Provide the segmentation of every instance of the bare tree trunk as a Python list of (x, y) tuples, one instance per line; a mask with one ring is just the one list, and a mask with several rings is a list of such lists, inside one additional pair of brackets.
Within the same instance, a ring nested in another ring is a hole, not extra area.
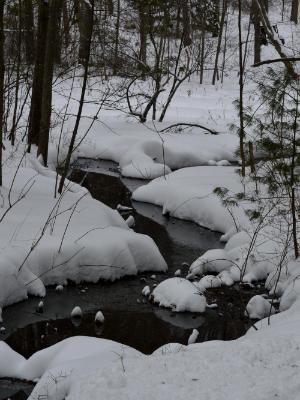
[(241, 170), (241, 174), (244, 178), (245, 174), (245, 160), (244, 139), (245, 135), (244, 128), (243, 96), (244, 84), (244, 74), (243, 51), (242, 33), (241, 18), (242, 17), (241, 2), (243, 0), (239, 0), (238, 7), (238, 20), (239, 42), (239, 89), (240, 87), (239, 96), (239, 112), (240, 126), (239, 130), (240, 146)]
[(17, 64), (16, 75), (15, 92), (14, 107), (13, 114), (12, 127), (10, 133), (9, 138), (11, 141), (12, 146), (14, 146), (15, 142), (15, 138), (17, 125), (16, 121), (17, 119), (17, 113), (19, 96), (20, 76), (21, 53), (22, 37), (22, 7), (21, 0), (19, 0), (18, 9), (19, 13), (19, 17), (18, 19), (19, 23), (18, 32), (17, 55), (17, 61), (16, 59)]
[(120, 21), (120, 0), (117, 0), (117, 11), (115, 33), (115, 42), (114, 55), (114, 59), (113, 74), (116, 75), (119, 65), (118, 59), (119, 47)]
[(205, 52), (206, 34), (206, 12), (203, 16), (202, 14), (201, 23), (201, 41), (200, 66), (200, 84), (204, 83), (203, 82), (204, 72)]
[(26, 60), (28, 65), (32, 65), (34, 63), (35, 55), (35, 46), (34, 23), (34, 16), (33, 5), (32, 0), (24, 0), (24, 10), (23, 14), (24, 24), (24, 34), (25, 48)]
[(191, 8), (190, 1), (188, 0), (181, 0), (181, 5), (182, 13), (183, 21), (182, 19), (183, 29), (182, 38), (183, 42), (183, 46), (186, 47), (190, 46), (192, 43), (192, 39), (191, 18)]
[(63, 191), (64, 185), (65, 180), (67, 176), (71, 160), (71, 158), (74, 148), (76, 138), (78, 131), (83, 108), (88, 76), (89, 62), (90, 58), (91, 48), (91, 43), (93, 31), (94, 21), (94, 0), (91, 0), (91, 4), (90, 13), (92, 17), (92, 23), (89, 31), (90, 33), (87, 50), (87, 58), (85, 59), (84, 66), (83, 84), (82, 86), (81, 95), (79, 103), (79, 107), (76, 119), (74, 128), (69, 146), (68, 151), (65, 162), (63, 171), (59, 185), (58, 192), (60, 195)]
[(46, 48), (47, 32), (49, 13), (49, 5), (47, 0), (40, 0), (39, 3), (38, 32), (35, 67), (34, 72), (32, 88), (31, 104), (29, 120), (28, 141), (29, 146), (27, 151), (30, 151), (32, 143), (38, 145), (39, 139), (40, 125), (41, 115), (42, 93), (44, 71), (45, 49)]
[(290, 20), (296, 24), (298, 23), (298, 12), (299, 4), (299, 0), (292, 0), (291, 14), (290, 19)]
[(5, 71), (4, 58), (4, 12), (5, 0), (4, 0), (0, 2), (0, 186), (2, 186), (2, 157), (3, 135), (3, 125), (4, 105), (4, 75)]
[(78, 0), (78, 4), (79, 6), (77, 18), (78, 20), (78, 24), (80, 35), (79, 61), (84, 65), (86, 63), (84, 62), (89, 56), (89, 45), (90, 47), (89, 39), (91, 35), (91, 26), (93, 18), (91, 14), (91, 10), (88, 4), (85, 0)]
[(139, 1), (139, 26), (140, 40), (139, 61), (144, 65), (146, 65), (147, 59), (147, 41), (148, 27), (147, 8), (143, 0)]
[(259, 63), (261, 60), (261, 31), (259, 13), (256, 2), (252, 1), (251, 13), (252, 15), (252, 20), (254, 28), (254, 64)]
[(214, 69), (212, 83), (214, 86), (217, 78), (219, 81), (218, 62), (218, 61), (221, 49), (222, 39), (224, 25), (226, 13), (227, 11), (227, 0), (223, 0), (222, 5), (222, 11), (220, 23), (219, 31), (217, 48), (216, 53)]
[(49, 134), (51, 118), (52, 94), (52, 81), (53, 77), (55, 56), (56, 34), (58, 28), (62, 6), (62, 0), (52, 0), (50, 4), (50, 11), (48, 23), (47, 33), (46, 48), (43, 79), (42, 94), (42, 99), (41, 114), (40, 127), (38, 147), (37, 156), (42, 156), (44, 165), (47, 167)]

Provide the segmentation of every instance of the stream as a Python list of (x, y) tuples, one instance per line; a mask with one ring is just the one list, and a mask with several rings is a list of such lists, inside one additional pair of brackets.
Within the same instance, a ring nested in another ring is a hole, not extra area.
[[(152, 236), (169, 266), (167, 273), (144, 273), (134, 277), (128, 277), (116, 282), (101, 282), (94, 284), (68, 285), (61, 294), (52, 287), (47, 287), (47, 295), (44, 301), (44, 312), (39, 314), (36, 310), (39, 299), (32, 297), (25, 301), (5, 308), (3, 312), (4, 323), (6, 330), (1, 339), (6, 341), (12, 348), (26, 357), (65, 338), (78, 335), (96, 336), (117, 341), (133, 347), (145, 353), (149, 354), (162, 345), (171, 342), (186, 344), (193, 328), (197, 328), (199, 332), (198, 342), (210, 340), (233, 340), (244, 334), (249, 327), (249, 321), (243, 316), (245, 305), (254, 294), (261, 293), (262, 289), (259, 285), (255, 288), (235, 286), (208, 290), (206, 294), (208, 303), (217, 303), (217, 309), (209, 309), (204, 314), (176, 313), (151, 304), (141, 293), (144, 285), (152, 287), (168, 277), (172, 277), (177, 269), (181, 267), (184, 277), (190, 264), (208, 249), (221, 247), (220, 234), (200, 227), (193, 223), (163, 216), (160, 208), (149, 204), (139, 203), (131, 201), (131, 192), (146, 181), (120, 178), (116, 164), (112, 162), (81, 159), (76, 162), (70, 179), (83, 185), (91, 192), (92, 196), (113, 208), (120, 204), (133, 208), (133, 211), (124, 216), (133, 215), (135, 219), (134, 231)], [(27, 398), (33, 387), (32, 383), (1, 379), (0, 384), (0, 399), (22, 400)], [(70, 319), (70, 312), (78, 304), (84, 312), (81, 322)], [(94, 324), (95, 312), (100, 309), (104, 312), (106, 322), (100, 326)]]

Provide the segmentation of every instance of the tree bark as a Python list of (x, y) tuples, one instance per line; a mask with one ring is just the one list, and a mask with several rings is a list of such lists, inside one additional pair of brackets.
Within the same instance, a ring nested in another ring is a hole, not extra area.
[(50, 13), (48, 22), (47, 33), (46, 47), (43, 78), (42, 95), (41, 117), (40, 124), (39, 138), (37, 155), (42, 157), (44, 165), (47, 166), (48, 154), (48, 147), (51, 118), (52, 94), (52, 81), (53, 77), (55, 56), (56, 34), (60, 18), (63, 0), (52, 0), (50, 4)]
[(218, 62), (218, 61), (221, 49), (222, 39), (224, 25), (226, 13), (227, 11), (227, 0), (223, 0), (222, 5), (222, 11), (220, 23), (218, 41), (216, 53), (214, 69), (212, 83), (214, 86), (217, 78), (219, 81)]
[(3, 125), (4, 105), (4, 75), (5, 71), (4, 58), (4, 12), (5, 0), (4, 0), (0, 2), (0, 186), (2, 186), (2, 157), (3, 135)]
[(296, 24), (298, 23), (298, 12), (299, 4), (299, 0), (292, 0), (291, 15), (290, 20)]
[(32, 0), (24, 0), (23, 6), (24, 8), (23, 17), (24, 23), (23, 21), (24, 29), (24, 37), (25, 47), (26, 61), (28, 65), (32, 65), (34, 63), (35, 55), (35, 46), (34, 23), (34, 16), (33, 5)]
[(27, 151), (30, 151), (32, 143), (38, 145), (39, 139), (40, 125), (41, 115), (42, 93), (44, 70), (45, 52), (47, 37), (47, 31), (49, 15), (49, 6), (48, 1), (44, 0), (39, 0), (38, 32), (37, 40), (36, 57), (33, 80), (32, 88), (32, 92), (30, 114), (29, 119), (28, 142), (29, 146)]

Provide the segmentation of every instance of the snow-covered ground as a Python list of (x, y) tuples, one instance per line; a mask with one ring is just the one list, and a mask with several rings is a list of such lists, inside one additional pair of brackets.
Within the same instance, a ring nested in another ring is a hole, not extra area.
[[(254, 243), (255, 223), (251, 223), (243, 206), (227, 209), (214, 191), (215, 187), (227, 187), (233, 194), (243, 190), (243, 184), (231, 163), (237, 161), (238, 137), (229, 132), (228, 125), (236, 123), (237, 116), (233, 103), (238, 94), (237, 68), (231, 68), (223, 85), (198, 84), (198, 77), (193, 76), (180, 87), (163, 123), (148, 122), (143, 124), (117, 110), (103, 109), (96, 119), (98, 104), (90, 102), (102, 95), (96, 80), (91, 80), (77, 141), (80, 145), (73, 154), (73, 160), (80, 156), (114, 160), (119, 164), (121, 175), (154, 180), (134, 191), (134, 200), (153, 203), (162, 207), (162, 212), (222, 232), (226, 245), (224, 250), (211, 250), (197, 259), (190, 267), (188, 277), (193, 283), (181, 278), (174, 278), (159, 285), (150, 296), (161, 305), (180, 311), (204, 311), (206, 304), (204, 293), (207, 288), (228, 285), (240, 280), (250, 283), (259, 280), (266, 280), (266, 288), (280, 297), (280, 313), (274, 314), (271, 301), (260, 297), (251, 299), (246, 309), (251, 318), (270, 316), (256, 324), (258, 331), (251, 329), (244, 337), (232, 342), (213, 342), (187, 346), (170, 344), (146, 356), (124, 345), (100, 339), (79, 337), (66, 340), (35, 354), (28, 361), (0, 341), (0, 375), (39, 381), (30, 399), (61, 400), (101, 398), (107, 399), (190, 399), (199, 398), (215, 400), (229, 399), (262, 400), (279, 399), (299, 400), (300, 303), (299, 260), (294, 261), (290, 250), (281, 264), (284, 235), (280, 228), (261, 226)], [(132, 231), (118, 213), (95, 200), (81, 187), (69, 182), (63, 196), (54, 198), (55, 176), (53, 170), (66, 154), (69, 137), (74, 125), (74, 117), (69, 117), (65, 124), (59, 149), (60, 126), (52, 129), (48, 169), (44, 169), (34, 157), (26, 155), (16, 170), (25, 148), (20, 144), (17, 152), (6, 145), (4, 169), (4, 184), (1, 190), (0, 238), (1, 244), (0, 275), (0, 308), (26, 298), (29, 294), (44, 296), (47, 284), (65, 284), (66, 280), (94, 282), (101, 278), (113, 280), (126, 275), (148, 270), (164, 271), (167, 267), (152, 239)], [(195, 127), (166, 134), (160, 131), (173, 123), (199, 123), (220, 133), (216, 135), (207, 134)], [(54, 104), (56, 113), (64, 110), (70, 82), (57, 83)], [(255, 85), (246, 81), (246, 95), (248, 102), (255, 100)], [(289, 30), (280, 29), (287, 39), (293, 37), (296, 28), (287, 23)], [(77, 113), (77, 101), (71, 101), (67, 114)], [(265, 57), (274, 55), (270, 46), (262, 51)], [(79, 85), (77, 81), (72, 97), (78, 99)]]

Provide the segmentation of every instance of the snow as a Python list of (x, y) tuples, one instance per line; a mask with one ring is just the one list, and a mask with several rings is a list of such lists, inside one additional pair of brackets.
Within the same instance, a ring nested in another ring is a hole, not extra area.
[(170, 308), (176, 312), (196, 312), (201, 313), (205, 311), (206, 305), (206, 298), (193, 283), (183, 278), (174, 277), (167, 279), (160, 283), (158, 285), (153, 291), (151, 297), (154, 302), (159, 304), (159, 306)]
[(83, 314), (82, 310), (80, 306), (75, 306), (71, 312), (71, 318), (81, 318)]
[(195, 343), (199, 335), (199, 331), (197, 329), (193, 329), (192, 333), (188, 339), (188, 345), (193, 344)]
[(104, 323), (105, 319), (103, 314), (102, 311), (99, 310), (96, 314), (95, 317), (95, 322)]
[(145, 286), (142, 291), (142, 295), (146, 297), (148, 297), (150, 295), (151, 291), (149, 286)]
[(252, 319), (262, 319), (266, 317), (275, 313), (275, 308), (266, 299), (259, 295), (256, 295), (251, 298), (248, 303), (246, 307), (245, 315)]
[(0, 342), (0, 376), (16, 376), (25, 379), (39, 379), (29, 400), (33, 400), (46, 395), (48, 400), (70, 400), (100, 398), (111, 400), (119, 398), (165, 400), (171, 393), (174, 400), (202, 398), (213, 400), (224, 400), (231, 398), (250, 400), (269, 400), (273, 398), (295, 400), (299, 398), (299, 379), (300, 339), (299, 334), (300, 322), (299, 311), (294, 308), (271, 317), (271, 325), (268, 325), (267, 319), (257, 323), (258, 332), (252, 329), (242, 338), (229, 342), (217, 341), (197, 343), (186, 346), (176, 343), (170, 343), (156, 350), (152, 355), (146, 356), (129, 347), (103, 339), (84, 337), (76, 337), (65, 340), (35, 354), (28, 360), (17, 354), (4, 343)]
[[(153, 240), (148, 236), (136, 233), (128, 227), (118, 211), (113, 210), (91, 197), (88, 191), (78, 185), (67, 181), (65, 190), (61, 196), (54, 197), (56, 174), (40, 165), (32, 156), (25, 153), (27, 147), (20, 145), (17, 153), (7, 142), (4, 154), (3, 183), (1, 190), (1, 202), (0, 217), (4, 218), (0, 225), (1, 258), (0, 263), (0, 308), (25, 299), (30, 295), (45, 297), (46, 292), (45, 285), (62, 285), (68, 279), (78, 283), (82, 281), (96, 282), (100, 279), (113, 281), (127, 275), (135, 275), (140, 272), (149, 271), (165, 271), (167, 267), (165, 262)], [(14, 177), (17, 167), (19, 172)], [(9, 203), (13, 204), (11, 209)]]
[[(238, 175), (233, 167), (214, 167), (205, 166), (180, 169), (166, 176), (155, 179), (146, 185), (140, 187), (133, 192), (133, 200), (152, 203), (162, 207), (164, 213), (182, 219), (192, 221), (204, 227), (230, 235), (236, 232), (234, 221), (231, 214), (222, 204), (221, 200), (213, 192), (216, 187), (225, 187), (234, 193), (239, 193), (242, 189), (241, 183)], [(232, 211), (235, 218), (243, 227), (247, 224), (247, 219), (243, 211), (239, 208), (234, 208)]]

